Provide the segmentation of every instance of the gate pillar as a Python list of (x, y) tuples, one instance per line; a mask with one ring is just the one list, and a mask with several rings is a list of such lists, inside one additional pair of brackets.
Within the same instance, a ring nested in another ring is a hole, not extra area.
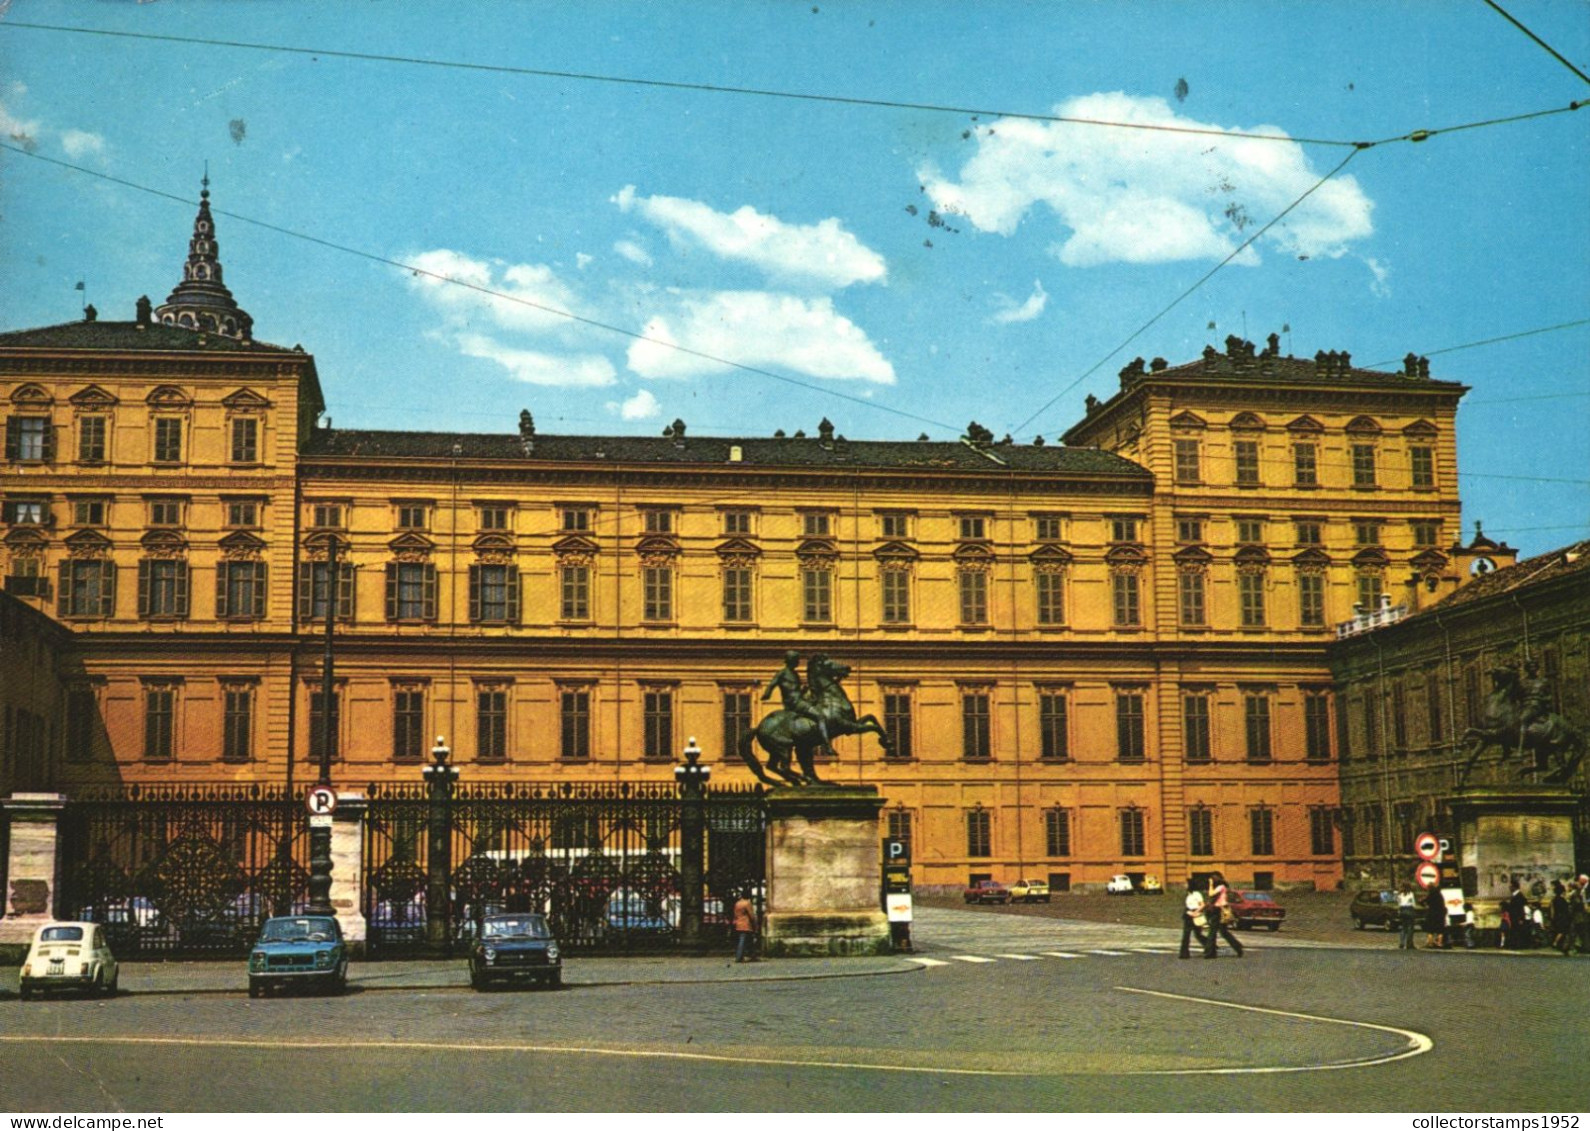
[(362, 957), (367, 936), (367, 923), (362, 909), (361, 884), (363, 879), (364, 819), (369, 803), (362, 793), (340, 792), (333, 818), (331, 849), (333, 865), (330, 899), (344, 937), (355, 955)]
[(60, 871), (58, 844), (58, 820), (66, 801), (65, 795), (52, 793), (16, 793), (2, 803), (9, 826), (9, 851), (4, 916), (0, 921), (0, 943), (30, 942), (35, 930), (52, 919)]
[(769, 956), (819, 956), (889, 954), (891, 929), (879, 904), (882, 877), (878, 838), (878, 815), (884, 803), (875, 787), (774, 788), (767, 796), (767, 886), (762, 950)]

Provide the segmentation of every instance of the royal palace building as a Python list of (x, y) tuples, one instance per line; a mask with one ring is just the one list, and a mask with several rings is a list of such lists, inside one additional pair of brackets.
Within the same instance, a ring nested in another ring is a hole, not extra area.
[[(1343, 352), (1296, 358), (1234, 338), (1186, 364), (1134, 361), (1059, 443), (1000, 441), (974, 423), (957, 442), (850, 440), (827, 421), (756, 437), (697, 437), (680, 420), (655, 437), (541, 435), (527, 411), (492, 435), (331, 428), (312, 355), (263, 343), (225, 285), (207, 197), (200, 206), (182, 280), (160, 307), (140, 299), (131, 322), (102, 319), (0, 334), (0, 411), (4, 411), (5, 743), (0, 785), (15, 791), (139, 783), (308, 782), (329, 711), (338, 786), (416, 779), (438, 734), (467, 781), (665, 781), (692, 736), (721, 781), (752, 781), (736, 751), (788, 649), (843, 660), (857, 715), (874, 715), (892, 738), (839, 737), (818, 772), (837, 783), (875, 785), (886, 799), (884, 833), (909, 838), (919, 886), (1032, 876), (1077, 889), (1126, 871), (1174, 880), (1211, 867), (1252, 884), (1335, 886), (1343, 875), (1339, 765), (1343, 722), (1326, 653), (1340, 622), (1390, 601), (1416, 609), (1439, 602), (1465, 579), (1453, 423), (1464, 385), (1432, 378), (1425, 360), (1410, 355), (1397, 373), (1362, 369)], [(335, 678), (329, 703), (321, 686), (327, 616), (333, 619)]]

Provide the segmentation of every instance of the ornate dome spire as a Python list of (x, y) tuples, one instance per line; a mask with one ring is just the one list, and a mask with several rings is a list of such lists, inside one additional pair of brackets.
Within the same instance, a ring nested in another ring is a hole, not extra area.
[(223, 283), (214, 226), (209, 203), (208, 178), (206, 173), (182, 280), (154, 313), (159, 323), (215, 333), (244, 341), (251, 340), (252, 318), (237, 305), (230, 291)]

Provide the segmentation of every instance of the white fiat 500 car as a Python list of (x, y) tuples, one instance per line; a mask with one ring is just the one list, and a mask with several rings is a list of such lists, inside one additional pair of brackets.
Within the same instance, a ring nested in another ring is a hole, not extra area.
[(1115, 874), (1110, 877), (1105, 886), (1106, 894), (1133, 894), (1134, 886), (1130, 877), (1124, 874)]
[(24, 1001), (41, 991), (73, 990), (93, 994), (109, 996), (116, 992), (119, 979), (119, 965), (111, 953), (102, 924), (90, 922), (52, 922), (38, 929), (20, 973), (19, 994)]

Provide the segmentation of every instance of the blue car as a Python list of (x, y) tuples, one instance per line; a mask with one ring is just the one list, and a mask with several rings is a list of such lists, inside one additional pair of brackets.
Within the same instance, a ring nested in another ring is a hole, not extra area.
[(335, 917), (301, 915), (271, 918), (264, 923), (249, 958), (249, 997), (258, 998), (269, 989), (300, 985), (340, 995), (346, 988), (348, 959), (340, 927)]

